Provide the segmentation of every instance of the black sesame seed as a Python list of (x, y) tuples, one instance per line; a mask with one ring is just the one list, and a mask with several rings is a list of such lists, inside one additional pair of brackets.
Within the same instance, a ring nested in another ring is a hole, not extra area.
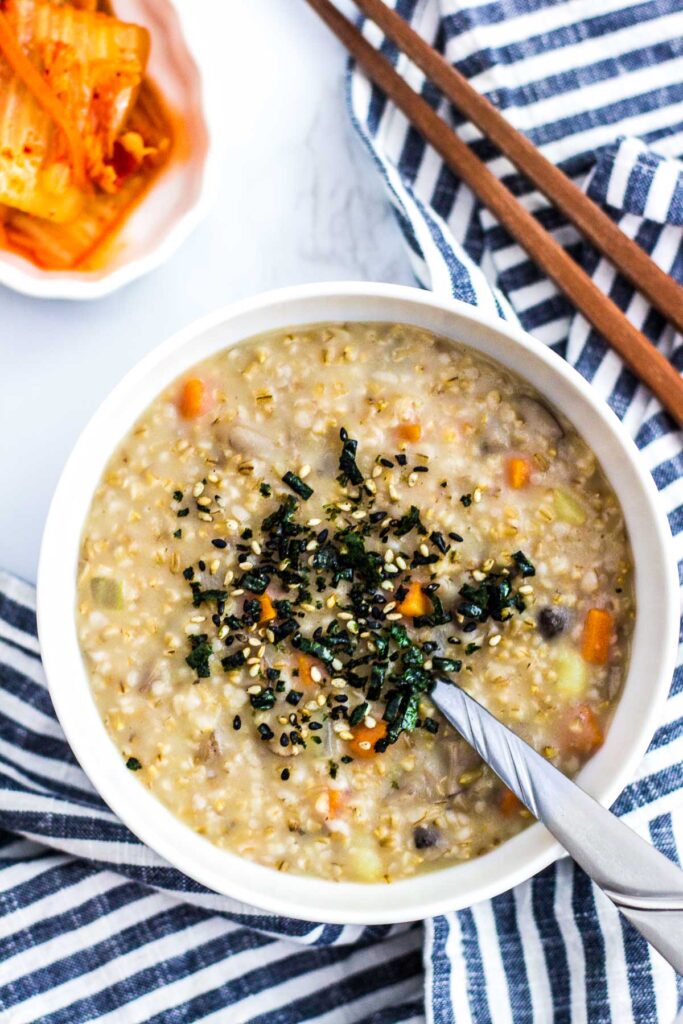
[(383, 466), (387, 468), (394, 468), (394, 463), (390, 460), (386, 458), (382, 457), (377, 461)]
[(241, 727), (241, 719), (239, 715), (235, 715), (233, 721), (233, 729), (237, 731), (239, 731)]
[(219, 549), (223, 549), (227, 547), (227, 541), (220, 538), (216, 538), (211, 541), (213, 546)]
[(288, 768), (284, 768), (281, 773), (280, 776), (283, 781), (287, 781), (290, 777), (290, 771)]
[(260, 735), (262, 741), (266, 741), (271, 739), (274, 737), (274, 733), (267, 724), (263, 723), (258, 726), (258, 731)]

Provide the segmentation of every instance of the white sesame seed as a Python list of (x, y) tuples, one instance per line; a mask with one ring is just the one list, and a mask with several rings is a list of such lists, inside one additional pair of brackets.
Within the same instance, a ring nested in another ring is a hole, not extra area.
[(408, 480), (408, 486), (412, 488), (416, 485), (418, 477), (416, 473), (410, 473)]
[(387, 613), (393, 610), (396, 606), (397, 601), (393, 601), (389, 602), (383, 606), (383, 610), (386, 614)]
[(386, 619), (389, 621), (397, 621), (403, 617), (401, 613), (393, 612), (386, 615)]
[(318, 542), (315, 540), (310, 540), (306, 546), (305, 550), (308, 551), (312, 551), (318, 548)]
[(348, 622), (348, 629), (350, 633), (357, 634), (359, 630), (358, 624), (352, 620)]
[(306, 525), (310, 527), (314, 527), (321, 524), (321, 519), (317, 518), (312, 518), (308, 520)]
[(370, 729), (374, 728), (377, 724), (375, 719), (371, 715), (367, 715), (364, 720), (365, 726)]
[(222, 640), (228, 635), (229, 631), (229, 627), (226, 625), (222, 625), (218, 632), (218, 638)]
[(399, 568), (399, 569), (403, 571), (407, 568), (407, 564), (401, 555), (396, 557), (396, 564)]
[(311, 465), (305, 464), (300, 468), (298, 476), (304, 481), (310, 474), (311, 470)]
[(323, 677), (321, 672), (319, 668), (315, 665), (311, 667), (310, 672), (311, 677), (314, 682), (319, 683), (321, 682)]
[(333, 593), (326, 599), (325, 604), (328, 609), (330, 609), (334, 607), (336, 603), (336, 595)]
[(381, 582), (380, 587), (385, 590), (391, 591), (394, 589), (394, 585), (390, 580), (385, 580)]
[(334, 677), (331, 681), (331, 686), (335, 688), (343, 688), (346, 686), (346, 682), (343, 677)]
[(258, 541), (252, 539), (251, 545), (251, 549), (254, 554), (259, 555), (262, 553), (262, 548)]
[(350, 741), (354, 739), (353, 733), (347, 730), (339, 731), (339, 739), (346, 741)]
[(356, 520), (361, 520), (365, 518), (367, 514), (365, 510), (359, 509), (352, 513), (352, 518)]
[(332, 728), (335, 733), (339, 734), (339, 733), (347, 731), (347, 727), (345, 723), (341, 721), (333, 722)]
[(260, 670), (260, 664), (254, 664), (249, 670), (249, 677), (255, 678), (259, 674)]
[(253, 568), (253, 564), (250, 560), (239, 561), (239, 568), (244, 571), (248, 571)]
[(394, 554), (393, 550), (389, 548), (384, 552), (384, 558), (385, 562), (389, 563), (393, 562), (394, 558)]
[(326, 699), (325, 695), (321, 693), (317, 695), (316, 702), (318, 707), (323, 707), (326, 703)]
[(372, 477), (376, 479), (380, 476), (382, 472), (382, 468), (378, 465), (377, 465), (373, 467), (372, 473)]
[(343, 668), (343, 664), (340, 659), (334, 658), (331, 663), (334, 670), (338, 672)]
[(480, 503), (482, 499), (482, 492), (480, 488), (476, 487), (473, 492), (473, 499), (474, 503)]
[(248, 638), (248, 644), (253, 647), (257, 647), (260, 646), (260, 640), (256, 637), (252, 636)]
[(217, 474), (215, 473), (211, 473), (207, 475), (207, 480), (212, 483), (217, 483), (219, 482), (219, 478)]
[(242, 596), (245, 592), (243, 588), (238, 588), (234, 590), (233, 589), (231, 597), (235, 597)]
[(359, 741), (358, 746), (359, 748), (365, 751), (369, 751), (371, 748), (371, 743), (368, 741)]
[(532, 585), (527, 584), (519, 587), (519, 593), (524, 595), (528, 595), (533, 594), (534, 590)]
[(198, 512), (198, 517), (201, 521), (208, 522), (212, 522), (212, 517), (210, 513), (202, 511)]
[(365, 488), (371, 495), (375, 495), (377, 492), (377, 488), (374, 482), (370, 479), (365, 481)]
[(389, 574), (396, 574), (400, 571), (398, 566), (394, 564), (390, 563), (385, 563), (384, 571)]
[(257, 665), (259, 664), (260, 660), (258, 657), (252, 657), (248, 659), (247, 660), (246, 664), (250, 666)]
[(428, 557), (429, 555), (429, 550), (428, 546), (424, 543), (421, 543), (419, 547), (419, 551), (424, 557)]
[(494, 647), (501, 643), (502, 638), (502, 634), (496, 634), (491, 637), (488, 642), (490, 647)]
[(201, 507), (209, 507), (211, 504), (211, 498), (207, 496), (202, 496), (197, 499), (197, 505)]
[(204, 488), (204, 484), (201, 482), (199, 482), (194, 485), (193, 490), (193, 495), (196, 499), (203, 494)]
[(252, 694), (258, 694), (262, 692), (262, 687), (259, 685), (252, 685), (247, 688), (247, 693)]
[(217, 558), (212, 560), (209, 566), (210, 573), (213, 575), (217, 574), (220, 567), (220, 559)]

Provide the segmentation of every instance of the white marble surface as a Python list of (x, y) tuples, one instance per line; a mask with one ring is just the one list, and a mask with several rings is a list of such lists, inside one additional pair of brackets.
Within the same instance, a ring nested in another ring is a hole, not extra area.
[(371, 161), (348, 123), (344, 94), (345, 55), (302, 0), (178, 0), (193, 7), (194, 26), (205, 64), (212, 69), (212, 87), (221, 90), (229, 133), (221, 190), (206, 221), (166, 266), (105, 300), (86, 304), (43, 302), (0, 289), (0, 475), (3, 482), (0, 510), (0, 566), (34, 581), (43, 525), (51, 494), (62, 466), (78, 434), (107, 392), (143, 354), (179, 327), (211, 309), (268, 288), (319, 280), (360, 279), (413, 283), (407, 257)]

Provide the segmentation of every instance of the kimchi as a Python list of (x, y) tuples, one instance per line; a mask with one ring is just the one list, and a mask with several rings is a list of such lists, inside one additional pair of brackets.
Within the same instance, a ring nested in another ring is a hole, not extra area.
[(163, 102), (145, 75), (151, 40), (145, 28), (116, 19), (109, 7), (94, 0), (0, 0), (0, 242), (43, 268), (53, 270), (88, 269), (169, 157), (172, 147), (172, 126)]

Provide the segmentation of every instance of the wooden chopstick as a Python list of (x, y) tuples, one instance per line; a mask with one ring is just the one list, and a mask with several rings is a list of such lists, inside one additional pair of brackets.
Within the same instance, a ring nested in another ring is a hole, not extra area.
[(373, 48), (353, 24), (328, 0), (307, 0), (374, 82), (386, 93), (440, 155), (459, 178), (464, 181), (526, 251), (533, 261), (547, 273), (573, 304), (651, 390), (679, 424), (683, 427), (683, 382), (677, 372), (651, 342), (633, 326), (616, 304), (601, 291), (588, 275), (516, 199), (420, 95), (414, 92), (386, 59)]
[(558, 168), (543, 156), (539, 150), (520, 132), (443, 57), (415, 32), (409, 24), (382, 0), (354, 0), (356, 6), (381, 28), (386, 35), (409, 57), (456, 107), (574, 224), (582, 235), (617, 267), (621, 273), (679, 332), (683, 332), (683, 288), (655, 264), (643, 249), (621, 231), (603, 210), (587, 196)]

